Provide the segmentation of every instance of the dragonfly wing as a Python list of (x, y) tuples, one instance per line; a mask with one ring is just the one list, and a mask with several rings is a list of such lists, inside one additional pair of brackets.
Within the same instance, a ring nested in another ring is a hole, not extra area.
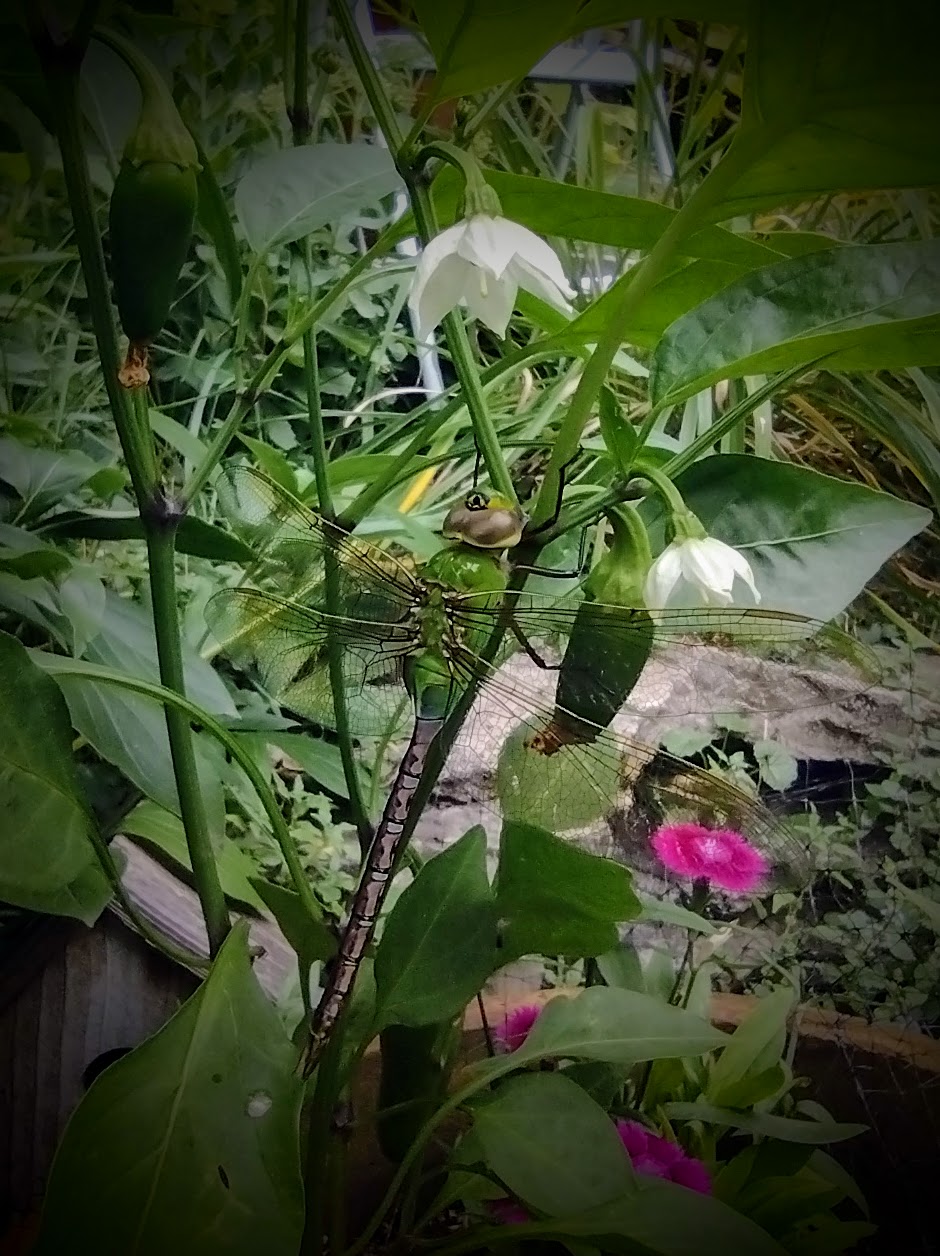
[[(795, 614), (766, 611), (761, 608), (634, 609), (583, 602), (578, 610), (560, 606), (548, 598), (523, 592), (510, 610), (475, 609), (465, 604), (459, 609), (459, 620), (478, 629), (485, 623), (495, 625), (503, 615), (511, 639), (548, 673), (559, 676), (563, 658), (572, 689), (582, 688), (599, 711), (609, 706), (666, 716), (705, 714), (774, 714), (855, 700), (880, 681), (883, 668), (874, 651), (829, 624)], [(651, 630), (654, 648), (636, 686), (625, 700), (615, 687), (622, 677), (615, 671), (609, 686), (597, 660), (631, 657), (645, 658)], [(589, 617), (588, 631), (579, 639), (589, 644), (579, 658), (566, 651), (579, 615)], [(799, 677), (788, 667), (784, 685), (783, 660), (796, 658), (800, 662)], [(775, 662), (782, 668), (779, 675), (773, 672)]]
[(337, 613), (353, 618), (389, 622), (399, 621), (413, 604), (419, 588), (414, 576), (403, 563), (311, 511), (269, 477), (246, 465), (229, 469), (219, 482), (219, 499), (228, 518), (259, 556), (258, 570), (252, 574), (261, 582), (267, 576), (277, 583), (279, 591), (304, 604), (324, 602), (324, 562), (331, 553), (336, 559)]
[(537, 744), (552, 715), (551, 698), (517, 681), (514, 666), (496, 673), (481, 660), (465, 654), (456, 666), (466, 681), (474, 674), (487, 678), (459, 736), (458, 757), (469, 754), (469, 775), (482, 776), (503, 817), (533, 823), (565, 836), (602, 835), (600, 845), (619, 850), (627, 863), (652, 866), (651, 832), (663, 822), (692, 821), (742, 832), (772, 863), (777, 884), (807, 884), (812, 867), (806, 846), (758, 798), (726, 780), (645, 743), (595, 726), (594, 740), (545, 752)]
[(329, 633), (333, 633), (339, 646), (343, 688), (350, 730), (362, 736), (381, 736), (411, 719), (411, 705), (402, 677), (403, 660), (414, 650), (411, 632), (399, 623), (383, 624), (370, 620), (356, 621), (333, 617), (314, 609), (303, 607), (262, 591), (242, 588), (221, 591), (212, 597), (206, 607), (206, 620), (225, 653), (238, 663), (254, 665), (266, 690), (284, 707), (327, 727), (336, 727), (327, 651)]

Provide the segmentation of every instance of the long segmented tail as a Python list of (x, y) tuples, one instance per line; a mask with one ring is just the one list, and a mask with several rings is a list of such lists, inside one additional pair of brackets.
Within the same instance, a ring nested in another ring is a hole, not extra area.
[(316, 1066), (331, 1032), (352, 990), (362, 958), (371, 941), (386, 893), (414, 795), (426, 762), (430, 746), (442, 727), (444, 720), (418, 718), (403, 758), (357, 888), (338, 954), (332, 965), (320, 1002), (313, 1014), (309, 1041), (302, 1062), (303, 1077), (308, 1077)]

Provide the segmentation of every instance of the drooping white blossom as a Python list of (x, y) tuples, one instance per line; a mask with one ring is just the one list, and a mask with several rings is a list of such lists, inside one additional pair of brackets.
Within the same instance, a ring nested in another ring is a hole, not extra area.
[(730, 606), (733, 602), (733, 585), (737, 577), (748, 586), (756, 603), (761, 601), (750, 564), (738, 550), (713, 537), (686, 537), (673, 540), (652, 564), (647, 575), (644, 591), (645, 602), (649, 608), (704, 606)]
[(421, 253), (414, 273), (409, 302), (418, 340), (423, 343), (448, 312), (460, 306), (499, 336), (504, 336), (520, 288), (569, 313), (568, 299), (576, 295), (568, 283), (556, 254), (545, 241), (521, 225), (502, 217), (479, 213), (462, 220), (433, 238)]

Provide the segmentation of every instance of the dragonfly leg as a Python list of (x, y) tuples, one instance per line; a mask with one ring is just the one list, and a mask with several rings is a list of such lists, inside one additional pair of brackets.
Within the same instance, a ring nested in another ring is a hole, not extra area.
[[(560, 570), (533, 565), (515, 564), (515, 570), (521, 571), (550, 578), (574, 580), (580, 578), (584, 570), (588, 539), (589, 525), (585, 525), (581, 533), (578, 558), (576, 568), (572, 570)], [(565, 485), (565, 473), (581, 453), (577, 451), (560, 469), (558, 487), (555, 504), (551, 515), (529, 534), (536, 537), (541, 531), (553, 526), (558, 520), (561, 510), (563, 493)]]
[(528, 657), (542, 670), (559, 671), (561, 664), (549, 664), (538, 652), (515, 621), (511, 619), (509, 627), (512, 634), (516, 639)]

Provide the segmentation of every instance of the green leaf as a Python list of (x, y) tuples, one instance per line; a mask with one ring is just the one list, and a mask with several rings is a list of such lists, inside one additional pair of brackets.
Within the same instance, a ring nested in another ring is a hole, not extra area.
[[(483, 171), (486, 181), (498, 195), (504, 216), (543, 236), (605, 244), (621, 249), (650, 250), (676, 216), (677, 211), (653, 201), (487, 168)], [(713, 225), (687, 235), (679, 247), (682, 256), (709, 260), (731, 266), (755, 268), (780, 260), (786, 254), (776, 247)], [(451, 167), (445, 167), (435, 178), (431, 188), (436, 211), (443, 225), (451, 225), (459, 216), (463, 185), (462, 177)], [(409, 213), (396, 225), (395, 234), (403, 238), (414, 232), (414, 219)]]
[(786, 370), (823, 357), (827, 370), (860, 371), (938, 364), (940, 353), (940, 240), (919, 241), (837, 248), (769, 265), (743, 276), (669, 326), (655, 350), (650, 377), (650, 393), (654, 406), (674, 405), (719, 380)]
[[(704, 458), (675, 478), (676, 487), (710, 534), (741, 550), (752, 567), (763, 606), (776, 611), (794, 612), (827, 621), (841, 613), (860, 593), (886, 560), (931, 522), (929, 510), (853, 482), (839, 480), (802, 466), (731, 453)], [(640, 508), (650, 530), (654, 555), (665, 546), (664, 513), (658, 500)]]
[(336, 953), (337, 945), (335, 936), (321, 918), (312, 918), (298, 894), (255, 875), (251, 880), (251, 886), (274, 917), (286, 939), (297, 955), (301, 982), (308, 987), (310, 970), (314, 963), (330, 959)]
[(35, 518), (85, 484), (99, 469), (96, 463), (78, 450), (54, 451), (38, 447), (27, 446), (9, 438), (0, 437), (0, 478), (15, 489), (23, 503), (18, 513), (24, 518)]
[(492, 971), (496, 962), (496, 907), (486, 873), (486, 833), (477, 825), (453, 845), (426, 863), (396, 902), (386, 924), (375, 962), (377, 1029), (390, 1024), (417, 1026), (448, 1020), (464, 1008)]
[(67, 710), (55, 683), (34, 664), (25, 648), (13, 638), (0, 632), (0, 775), (0, 900), (19, 907), (77, 918), (90, 925), (95, 921), (110, 898), (110, 887), (96, 860), (90, 836), (94, 822), (83, 799), (76, 776), (71, 749), (71, 728)]
[(552, 49), (584, 31), (600, 27), (618, 27), (632, 18), (676, 17), (732, 22), (742, 19), (746, 7), (738, 0), (716, 0), (712, 3), (687, 0), (678, 5), (650, 0), (636, 0), (628, 4), (620, 0), (591, 0), (580, 6), (561, 0), (518, 0), (510, 6), (495, 0), (465, 0), (459, 5), (435, 4), (433, 0), (416, 0), (414, 7), (423, 32), (434, 55), (437, 68), (435, 95), (439, 99), (472, 94), (512, 79), (523, 77)]
[(81, 655), (101, 629), (106, 607), (106, 591), (104, 585), (94, 569), (89, 566), (76, 564), (66, 578), (59, 583), (55, 591), (55, 600), (61, 613), (68, 621), (71, 631), (71, 646), (74, 654)]
[(940, 935), (940, 902), (908, 887), (895, 877), (891, 876), (887, 878), (899, 893), (921, 912), (931, 929)]
[[(183, 868), (191, 872), (191, 863), (183, 825), (177, 816), (149, 800), (144, 800), (135, 807), (121, 823), (122, 831), (157, 847)], [(223, 890), (229, 897), (250, 905), (263, 914), (267, 905), (254, 888), (251, 879), (257, 873), (252, 860), (231, 841), (225, 838), (216, 853), (216, 864)]]
[(796, 994), (792, 988), (782, 988), (760, 998), (755, 1008), (734, 1031), (730, 1039), (710, 1069), (705, 1099), (719, 1106), (728, 1106), (728, 1096), (736, 1085), (750, 1075), (760, 1074), (778, 1064), (785, 1045), (787, 1021), (796, 1003)]
[[(339, 748), (336, 744), (306, 733), (272, 732), (252, 739), (258, 742), (264, 742), (281, 750), (301, 768), (303, 772), (332, 793), (345, 799), (349, 796)], [(356, 767), (362, 787), (368, 789), (367, 774), (361, 765), (357, 763)]]
[(567, 1217), (560, 1223), (559, 1232), (571, 1235), (598, 1236), (603, 1242), (603, 1252), (634, 1256), (638, 1251), (660, 1253), (664, 1256), (724, 1256), (736, 1252), (746, 1256), (783, 1256), (786, 1250), (749, 1218), (715, 1198), (664, 1180), (659, 1180), (641, 1175), (637, 1179), (637, 1190), (627, 1198), (615, 1200), (578, 1217)]
[(250, 451), (261, 469), (273, 480), (293, 495), (298, 495), (297, 477), (293, 466), (281, 451), (255, 438), (239, 433), (238, 438)]
[(401, 187), (401, 179), (387, 150), (369, 142), (330, 143), (299, 146), (268, 153), (254, 161), (237, 186), (234, 198), (235, 212), (250, 246), (256, 253), (297, 240), (326, 224), (336, 224), (349, 215), (377, 205), (385, 197)]
[(723, 1045), (728, 1037), (699, 1017), (647, 994), (604, 986), (589, 987), (574, 998), (558, 997), (547, 1004), (521, 1047), (508, 1056), (474, 1065), (474, 1069), (486, 1074), (498, 1074), (542, 1058), (592, 1059), (624, 1064), (656, 1059), (698, 1056)]
[(863, 1134), (868, 1127), (861, 1124), (803, 1120), (783, 1117), (767, 1113), (747, 1113), (734, 1111), (704, 1102), (671, 1102), (664, 1105), (664, 1114), (673, 1121), (699, 1121), (722, 1128), (733, 1128), (760, 1136), (813, 1145), (819, 1145), (842, 1141)]
[(702, 934), (711, 935), (719, 931), (718, 925), (689, 910), (667, 900), (652, 899), (640, 895), (641, 911), (639, 920), (676, 926), (685, 929), (690, 929)]
[(635, 1177), (611, 1117), (573, 1081), (558, 1072), (529, 1073), (509, 1079), (499, 1089), (495, 1098), (475, 1111), (473, 1131), (488, 1167), (503, 1181), (511, 1193), (550, 1216), (562, 1216), (592, 1208), (634, 1191)]
[(640, 909), (629, 870), (612, 860), (590, 854), (536, 826), (509, 820), (503, 823), (496, 888), (497, 912), (502, 923), (500, 961), (505, 964), (525, 954), (563, 955), (573, 958), (601, 954), (617, 944), (617, 924), (638, 916)]
[(207, 451), (207, 446), (185, 426), (151, 405), (149, 412), (151, 426), (156, 434), (188, 461), (195, 464), (199, 464)]
[(299, 1117), (303, 1086), (295, 1071), (296, 1054), (249, 967), (247, 925), (240, 921), (224, 943), (204, 984), (157, 1034), (101, 1074), (73, 1114), (56, 1157), (46, 1195), (37, 1254), (93, 1250), (100, 1256), (204, 1256), (211, 1251), (233, 1256), (295, 1256), (301, 1236), (304, 1204), (300, 1166)]
[[(73, 724), (101, 756), (116, 766), (149, 797), (165, 809), (180, 815), (175, 779), (162, 707), (146, 698), (84, 676), (63, 674), (55, 677), (69, 706)], [(85, 660), (108, 667), (117, 674), (158, 681), (159, 677), (152, 623), (144, 608), (107, 590), (105, 609), (99, 632), (85, 651)], [(224, 806), (223, 789), (228, 770), (222, 750), (205, 732), (194, 736), (199, 777), (213, 835), (220, 839), (224, 831)], [(208, 663), (184, 646), (184, 671), (188, 696), (212, 714), (235, 715), (235, 706), (221, 680)]]
[[(115, 541), (146, 538), (143, 526), (137, 511), (80, 512), (75, 511), (58, 514), (47, 520), (39, 530), (42, 535), (67, 538)], [(253, 551), (240, 539), (223, 529), (188, 514), (181, 522), (176, 535), (176, 550), (180, 552), (217, 561), (244, 564), (254, 561)]]
[(753, 157), (715, 214), (722, 218), (788, 202), (807, 201), (832, 191), (931, 186), (940, 182), (940, 157), (935, 140), (940, 122), (940, 82), (935, 75), (911, 75), (911, 40), (926, 48), (940, 44), (940, 8), (913, 0), (901, 0), (892, 6), (889, 23), (880, 0), (832, 0), (824, 5), (811, 0), (789, 0), (751, 6), (740, 128), (726, 160), (734, 160), (737, 147), (747, 145)]

